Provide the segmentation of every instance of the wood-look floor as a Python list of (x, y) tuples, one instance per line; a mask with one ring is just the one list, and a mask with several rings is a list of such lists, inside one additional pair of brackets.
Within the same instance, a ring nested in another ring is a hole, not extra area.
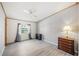
[(30, 40), (16, 43), (9, 45), (6, 47), (3, 53), (3, 56), (71, 56), (71, 55), (63, 51), (56, 48), (57, 47), (53, 45), (45, 42), (41, 40), (40, 40), (32, 39), (34, 40)]

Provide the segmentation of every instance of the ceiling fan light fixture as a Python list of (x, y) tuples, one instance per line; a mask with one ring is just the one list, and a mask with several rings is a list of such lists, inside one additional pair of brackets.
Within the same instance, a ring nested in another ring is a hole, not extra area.
[(25, 13), (29, 14), (31, 13), (27, 10), (24, 10)]
[(31, 9), (29, 10), (24, 10), (25, 13), (33, 17), (37, 17), (38, 16), (32, 14), (36, 11)]

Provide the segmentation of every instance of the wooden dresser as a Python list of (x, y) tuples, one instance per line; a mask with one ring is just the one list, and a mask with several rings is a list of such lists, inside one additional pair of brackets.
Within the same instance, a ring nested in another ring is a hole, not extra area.
[(58, 49), (60, 49), (64, 51), (73, 55), (74, 55), (74, 40), (71, 40), (66, 38), (58, 37)]

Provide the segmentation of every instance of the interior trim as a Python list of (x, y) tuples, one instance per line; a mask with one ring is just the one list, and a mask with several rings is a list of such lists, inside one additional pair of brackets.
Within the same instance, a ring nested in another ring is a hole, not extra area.
[(31, 22), (38, 23), (54, 15), (58, 14), (58, 13), (63, 11), (67, 9), (76, 5), (79, 4), (79, 2), (77, 2), (74, 4), (70, 6), (59, 11), (46, 17), (38, 21), (34, 21), (36, 22), (32, 21), (22, 20), (9, 17), (7, 17), (5, 10), (3, 6), (2, 2), (0, 2), (1, 5), (6, 17), (9, 19), (11, 19), (20, 21)]
[(37, 23), (33, 21), (22, 20), (9, 17), (7, 15), (3, 6), (2, 2), (0, 2), (2, 8), (5, 15), (5, 18), (6, 16), (8, 20), (9, 19), (21, 21), (30, 22), (32, 22)]
[(0, 2), (2, 8), (5, 15), (6, 18), (7, 16), (5, 10), (3, 6), (2, 2)]
[(19, 21), (30, 22), (37, 23), (33, 21), (22, 20), (13, 18), (7, 17), (7, 19), (18, 20)]
[(2, 2), (0, 2), (2, 9), (5, 15), (5, 47), (7, 44), (7, 16), (4, 8)]
[(79, 5), (79, 3), (76, 2), (76, 3), (70, 6), (59, 11), (46, 17), (42, 19), (37, 22), (38, 23), (46, 19), (59, 13), (72, 7), (77, 5), (78, 3)]
[(5, 46), (7, 46), (7, 17), (5, 17)]
[(2, 55), (3, 55), (5, 47), (4, 47), (2, 51)]
[(57, 48), (58, 44), (57, 43), (51, 42), (47, 40), (44, 39), (43, 41), (44, 41), (51, 44), (55, 45)]

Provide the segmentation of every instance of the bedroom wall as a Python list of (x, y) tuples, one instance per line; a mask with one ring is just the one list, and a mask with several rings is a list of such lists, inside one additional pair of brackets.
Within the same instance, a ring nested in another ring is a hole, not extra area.
[[(79, 4), (78, 6), (78, 10), (77, 8), (78, 13), (77, 13), (78, 25), (79, 26)], [(78, 28), (78, 56), (79, 54), (79, 27)]]
[(5, 45), (4, 46), (5, 42), (5, 16), (3, 10), (1, 6), (1, 3), (0, 5), (0, 55), (2, 55)]
[(47, 19), (42, 20), (44, 21), (38, 22), (38, 32), (42, 34), (43, 34), (43, 40), (52, 44), (53, 44), (57, 46), (58, 44), (58, 37), (62, 35), (62, 33), (64, 26), (69, 25), (72, 27), (73, 31), (72, 31), (74, 34), (70, 36), (74, 36), (73, 37), (75, 41), (75, 52), (77, 49), (78, 36), (78, 32), (76, 31), (78, 27), (76, 26), (78, 26), (78, 22), (79, 18), (78, 20), (79, 15), (77, 18), (77, 12), (78, 14), (77, 8), (79, 8), (79, 5), (77, 5), (72, 7), (71, 7), (60, 12), (47, 18)]
[(31, 22), (21, 21), (11, 19), (7, 19), (7, 43), (11, 43), (15, 41), (17, 30), (17, 25), (18, 23), (25, 24), (31, 24), (31, 28), (32, 38), (35, 38), (36, 30), (36, 23), (35, 22)]

